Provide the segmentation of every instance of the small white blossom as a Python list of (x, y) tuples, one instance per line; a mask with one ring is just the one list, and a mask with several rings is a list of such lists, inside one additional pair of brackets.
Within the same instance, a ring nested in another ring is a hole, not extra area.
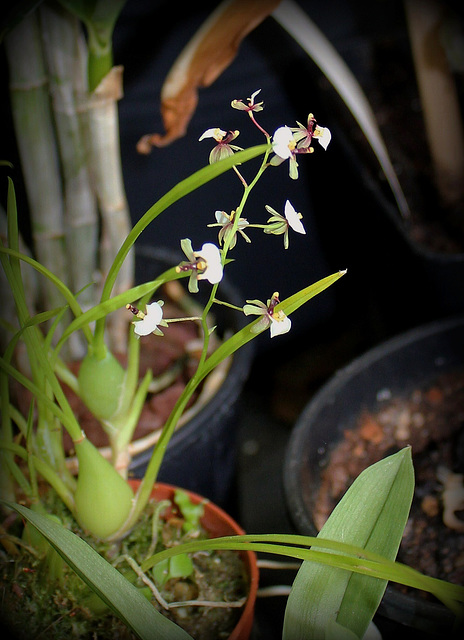
[(275, 155), (270, 159), (270, 164), (276, 166), (280, 165), (284, 160), (289, 159), (289, 176), (293, 179), (298, 179), (298, 164), (296, 158), (297, 149), (296, 148), (296, 142), (293, 136), (291, 129), (286, 125), (277, 129), (274, 134), (272, 144)]
[(284, 245), (285, 249), (288, 249), (289, 243), (288, 232), (290, 227), (299, 234), (307, 234), (301, 221), (302, 215), (296, 211), (288, 199), (284, 209), (285, 217), (268, 205), (264, 205), (267, 211), (272, 214), (267, 222), (267, 226), (264, 230), (265, 233), (277, 235), (284, 234)]
[(230, 144), (239, 134), (238, 130), (227, 132), (219, 128), (211, 128), (207, 130), (200, 136), (199, 141), (201, 141), (207, 138), (213, 138), (218, 144), (211, 150), (209, 158), (209, 163), (212, 164), (221, 160), (234, 154), (234, 152), (242, 150), (242, 148), (238, 146)]
[(145, 314), (131, 305), (127, 305), (127, 308), (140, 319), (133, 322), (135, 334), (139, 337), (148, 335), (152, 333), (156, 333), (159, 335), (163, 335), (159, 327), (160, 325), (165, 326), (167, 325), (163, 321), (162, 301), (158, 301), (147, 305)]
[[(238, 233), (233, 233), (235, 210), (229, 216), (226, 212), (217, 210), (215, 213), (216, 223), (206, 225), (209, 227), (221, 227), (218, 236), (220, 246), (229, 235), (233, 234), (230, 241), (229, 249), (233, 249), (235, 247), (237, 239), (237, 234)], [(249, 224), (247, 220), (241, 217), (237, 226), (237, 230), (248, 243), (251, 242), (250, 238), (245, 234), (244, 230)]]
[(181, 246), (189, 261), (183, 262), (175, 268), (178, 272), (185, 271), (191, 271), (188, 288), (191, 293), (198, 293), (198, 280), (206, 279), (212, 284), (217, 284), (223, 278), (223, 267), (221, 259), (221, 253), (218, 247), (211, 243), (204, 243), (200, 251), (193, 251), (191, 240), (186, 238), (181, 241)]

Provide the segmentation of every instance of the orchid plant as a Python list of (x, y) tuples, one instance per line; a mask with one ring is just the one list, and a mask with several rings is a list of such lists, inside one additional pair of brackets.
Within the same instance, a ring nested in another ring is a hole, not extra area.
[[(201, 138), (212, 136), (217, 144), (209, 164), (178, 184), (150, 208), (129, 233), (118, 252), (103, 284), (100, 302), (84, 312), (79, 303), (80, 292), (73, 293), (55, 273), (20, 250), (17, 213), (13, 183), (9, 182), (7, 210), (8, 218), (7, 241), (0, 246), (0, 259), (15, 302), (19, 330), (15, 330), (0, 363), (2, 391), (2, 498), (14, 503), (19, 488), (36, 510), (42, 511), (38, 476), (46, 480), (83, 528), (98, 539), (116, 540), (126, 535), (136, 524), (147, 503), (168, 443), (191, 396), (208, 374), (221, 362), (269, 326), (273, 337), (288, 331), (291, 325), (289, 315), (308, 300), (338, 280), (345, 272), (340, 271), (282, 300), (274, 292), (267, 303), (248, 299), (241, 308), (235, 307), (237, 313), (260, 316), (210, 352), (211, 331), (207, 319), (213, 304), (226, 304), (217, 296), (231, 248), (236, 242), (247, 198), (265, 171), (288, 158), (291, 162), (293, 178), (296, 154), (309, 154), (308, 140), (317, 124), (311, 119), (304, 141), (294, 141), (292, 133), (283, 148), (279, 128), (273, 137), (257, 125), (266, 138), (265, 143), (243, 151), (229, 145), (230, 138), (239, 134), (222, 134), (220, 129), (207, 132)], [(164, 283), (188, 277), (188, 289), (194, 295), (202, 286), (211, 288), (199, 320), (203, 330), (203, 346), (197, 369), (181, 395), (164, 427), (137, 494), (127, 484), (127, 446), (131, 439), (146, 396), (151, 376), (150, 371), (138, 382), (139, 336), (154, 333), (160, 335), (174, 319), (163, 317), (163, 300), (149, 302)], [(219, 246), (209, 241), (196, 251), (187, 237), (179, 241), (187, 259), (173, 266), (153, 281), (140, 284), (113, 296), (113, 286), (140, 232), (173, 202), (231, 168), (243, 185), (243, 197), (233, 213), (220, 215)], [(69, 384), (106, 429), (112, 444), (112, 461), (107, 460), (86, 437), (71, 408), (60, 382)], [(64, 302), (59, 306), (34, 315), (30, 314), (22, 273), (26, 264), (56, 288)], [(107, 346), (105, 326), (110, 314), (124, 308), (135, 316), (129, 339), (128, 367), (124, 369)], [(287, 247), (290, 228), (304, 233), (299, 215), (288, 202), (284, 217), (274, 211), (267, 224), (247, 224), (247, 230), (256, 227), (270, 234), (282, 234)], [(77, 377), (73, 377), (59, 353), (67, 341), (79, 330), (88, 346)], [(9, 378), (15, 380), (32, 394), (29, 416), (23, 416), (9, 400)], [(72, 439), (79, 466), (77, 480), (68, 470), (62, 442), (62, 427)], [(19, 342), (25, 345), (31, 372), (27, 375), (14, 366), (14, 353)], [(259, 156), (262, 161), (249, 183), (237, 167)], [(69, 310), (74, 319), (59, 332), (60, 323)], [(249, 110), (252, 121), (256, 123), (252, 103)]]
[[(0, 538), (7, 557), (15, 560), (21, 548), (44, 557), (45, 574), (53, 591), (53, 580), (60, 580), (59, 563), (36, 529), (115, 614), (119, 615), (139, 638), (186, 639), (189, 635), (158, 612), (142, 594), (143, 585), (168, 558), (214, 548), (262, 551), (295, 558), (303, 562), (289, 598), (283, 633), (285, 640), (322, 637), (341, 638), (363, 637), (389, 579), (434, 593), (462, 622), (464, 595), (461, 587), (430, 579), (394, 562), (411, 501), (413, 477), (409, 448), (372, 467), (356, 481), (317, 538), (284, 535), (238, 536), (213, 540), (195, 540), (157, 554), (149, 553), (130, 581), (46, 509), (41, 490), (42, 480), (53, 490), (80, 526), (94, 539), (116, 544), (137, 526), (148, 503), (166, 448), (194, 391), (219, 364), (268, 328), (272, 339), (291, 330), (291, 313), (345, 275), (342, 270), (284, 298), (274, 291), (266, 301), (246, 300), (235, 312), (255, 318), (211, 352), (212, 330), (207, 320), (213, 305), (227, 304), (220, 299), (220, 287), (230, 254), (238, 242), (250, 242), (253, 228), (282, 238), (287, 250), (293, 233), (306, 234), (302, 216), (288, 198), (281, 213), (268, 203), (263, 208), (270, 216), (264, 221), (249, 222), (244, 213), (248, 197), (261, 176), (288, 161), (289, 177), (298, 179), (298, 157), (313, 153), (314, 139), (326, 150), (332, 135), (309, 114), (305, 125), (279, 126), (271, 136), (256, 117), (265, 108), (257, 90), (247, 100), (233, 99), (232, 108), (245, 112), (264, 139), (264, 144), (244, 150), (234, 144), (240, 133), (215, 127), (205, 130), (199, 141), (214, 140), (207, 165), (174, 186), (129, 230), (127, 206), (119, 178), (119, 167), (111, 148), (117, 138), (115, 102), (120, 94), (120, 70), (111, 67), (111, 32), (123, 2), (61, 0), (87, 25), (89, 47), (87, 100), (77, 108), (60, 109), (61, 102), (69, 107), (66, 78), (61, 76), (62, 47), (73, 42), (75, 21), (55, 22), (56, 5), (44, 5), (41, 20), (48, 25), (49, 56), (56, 92), (58, 130), (78, 132), (81, 113), (90, 107), (89, 131), (93, 147), (102, 145), (102, 153), (92, 152), (105, 240), (112, 248), (104, 256), (98, 288), (81, 277), (95, 271), (95, 263), (70, 259), (74, 274), (69, 285), (58, 268), (63, 259), (60, 236), (63, 221), (49, 220), (46, 213), (56, 210), (49, 200), (56, 191), (55, 155), (49, 147), (33, 148), (25, 140), (25, 157), (34, 160), (30, 174), (43, 176), (37, 230), (54, 232), (38, 235), (37, 261), (21, 249), (13, 181), (9, 180), (6, 239), (1, 238), (0, 261), (14, 299), (18, 327), (8, 326), (10, 339), (0, 360), (1, 415), (0, 470), (1, 501), (8, 513)], [(128, 449), (151, 379), (150, 372), (138, 383), (139, 336), (162, 335), (176, 318), (165, 317), (160, 288), (164, 283), (187, 278), (190, 293), (204, 289), (210, 293), (198, 317), (203, 333), (203, 346), (197, 369), (168, 418), (137, 493), (126, 483)], [(218, 242), (206, 241), (196, 251), (188, 237), (179, 240), (186, 259), (152, 280), (132, 287), (131, 251), (140, 233), (172, 204), (228, 170), (234, 171), (243, 187), (242, 199), (231, 212), (218, 209), (206, 227), (218, 229)], [(22, 44), (36, 45), (37, 27), (29, 15), (21, 24), (22, 34), (6, 40), (12, 70), (19, 61), (24, 87), (15, 97), (20, 103), (44, 72), (34, 64), (42, 57)], [(62, 390), (61, 381), (72, 387), (104, 425), (111, 440), (112, 458), (109, 462), (87, 439)], [(96, 256), (95, 203), (84, 189), (75, 232), (85, 234), (85, 243), (69, 243), (84, 248), (91, 259)], [(124, 370), (107, 345), (108, 327), (116, 314), (134, 322), (127, 332), (127, 320), (117, 325), (128, 339), (128, 366)], [(29, 266), (47, 285), (49, 306), (39, 313), (32, 311), (25, 283)], [(76, 335), (82, 336), (86, 354), (77, 379), (71, 374), (60, 353)], [(247, 12), (267, 14), (280, 2), (252, 3), (241, 1), (241, 37), (248, 31), (250, 18)], [(19, 412), (10, 398), (10, 381), (17, 382), (30, 392), (32, 399), (27, 417)], [(62, 428), (71, 435), (79, 465), (77, 478), (70, 473), (61, 443)], [(237, 33), (219, 31), (229, 21), (217, 13), (210, 28), (216, 42), (236, 39)], [(31, 525), (21, 540), (7, 531), (13, 510)], [(63, 154), (68, 202), (77, 205), (78, 193), (72, 197), (74, 167), (65, 164), (72, 154)], [(80, 180), (87, 184), (88, 169), (81, 156), (84, 144), (75, 136)], [(29, 368), (27, 375), (13, 360), (17, 345), (25, 346)], [(245, 164), (261, 156), (261, 162), (251, 179), (241, 172)], [(112, 126), (101, 128), (101, 110), (109, 108)], [(115, 201), (123, 204), (118, 225), (112, 225)], [(289, 15), (288, 0), (275, 15), (282, 21)], [(171, 119), (181, 130), (189, 111), (183, 117)], [(204, 62), (221, 66), (219, 55)]]
[[(48, 269), (20, 251), (14, 190), (11, 180), (8, 193), (8, 239), (0, 245), (0, 259), (15, 298), (19, 325), (0, 361), (2, 393), (2, 423), (1, 458), (2, 502), (33, 525), (101, 598), (140, 638), (184, 638), (191, 637), (165, 618), (141, 596), (140, 591), (79, 538), (64, 528), (44, 507), (39, 489), (39, 476), (51, 486), (81, 527), (95, 538), (115, 543), (134, 529), (146, 506), (169, 440), (194, 390), (221, 361), (268, 328), (272, 339), (291, 330), (291, 314), (346, 273), (341, 270), (283, 299), (275, 291), (267, 301), (247, 300), (234, 310), (247, 316), (259, 316), (210, 352), (208, 348), (212, 330), (206, 321), (213, 304), (229, 304), (220, 300), (220, 288), (230, 252), (238, 241), (250, 242), (250, 229), (258, 229), (269, 235), (282, 235), (287, 249), (291, 232), (305, 233), (301, 215), (287, 199), (283, 216), (269, 205), (264, 208), (271, 216), (266, 223), (252, 223), (243, 217), (248, 196), (265, 172), (279, 170), (275, 167), (288, 160), (290, 177), (298, 179), (297, 156), (311, 154), (313, 137), (326, 149), (331, 134), (310, 115), (306, 127), (278, 127), (272, 136), (257, 122), (256, 113), (263, 110), (263, 102), (255, 104), (256, 91), (246, 103), (235, 99), (231, 106), (246, 112), (266, 141), (245, 151), (229, 144), (239, 133), (209, 128), (199, 139), (212, 138), (216, 143), (208, 165), (182, 181), (155, 203), (132, 229), (120, 249), (104, 283), (100, 302), (86, 312), (80, 308), (79, 297)], [(370, 469), (345, 498), (317, 539), (300, 536), (242, 536), (189, 542), (149, 557), (135, 570), (140, 578), (171, 556), (218, 548), (263, 550), (304, 560), (289, 600), (283, 638), (318, 637), (321, 627), (338, 637), (362, 636), (373, 615), (389, 578), (433, 592), (457, 614), (462, 614), (463, 589), (427, 578), (393, 562), (407, 518), (414, 485), (410, 451), (406, 449)], [(118, 468), (119, 455), (109, 462), (86, 438), (60, 386), (60, 379), (68, 380), (59, 350), (75, 331), (82, 331), (89, 347), (75, 387), (89, 407), (98, 415), (110, 422), (122, 442), (129, 441), (150, 375), (137, 387), (134, 366), (140, 335), (161, 334), (173, 319), (163, 317), (163, 300), (150, 301), (164, 282), (188, 277), (188, 289), (193, 295), (205, 286), (210, 291), (200, 319), (203, 330), (203, 349), (196, 371), (174, 407), (135, 495)], [(218, 209), (215, 222), (205, 226), (219, 228), (218, 245), (207, 241), (196, 252), (188, 238), (180, 239), (186, 259), (154, 279), (113, 296), (111, 291), (121, 266), (142, 230), (177, 200), (228, 170), (233, 170), (243, 187), (242, 199), (230, 214)], [(22, 279), (22, 265), (28, 265), (54, 285), (63, 297), (64, 305), (30, 316)], [(124, 371), (105, 345), (105, 322), (109, 314), (124, 307), (136, 317), (132, 320), (128, 371)], [(33, 394), (29, 416), (23, 417), (9, 400), (9, 377), (22, 385)], [(77, 480), (69, 474), (60, 441), (62, 426), (72, 437), (79, 463)], [(13, 366), (13, 352), (19, 342), (26, 344), (31, 374), (29, 378)], [(53, 338), (64, 312), (69, 309), (75, 317), (54, 345)], [(245, 177), (242, 166), (258, 156), (262, 160), (251, 179)], [(14, 555), (23, 542), (5, 533), (4, 547)], [(325, 602), (324, 615), (314, 617), (321, 601)], [(18, 496), (23, 495), (30, 508), (17, 504)], [(340, 532), (357, 523), (348, 537)], [(361, 607), (351, 616), (353, 600)], [(44, 321), (52, 322), (50, 330), (43, 331)], [(368, 604), (359, 596), (368, 592)], [(308, 584), (315, 586), (308, 598)], [(373, 589), (372, 575), (378, 578)]]

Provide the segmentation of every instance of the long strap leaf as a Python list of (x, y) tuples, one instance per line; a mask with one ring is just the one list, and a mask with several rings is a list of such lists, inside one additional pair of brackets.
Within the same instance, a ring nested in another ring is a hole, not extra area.
[[(391, 560), (395, 559), (407, 520), (414, 490), (414, 474), (410, 448), (406, 448), (371, 466), (361, 473), (336, 507), (320, 532), (320, 537), (350, 543), (382, 555)], [(383, 596), (388, 581), (304, 562), (295, 579), (287, 605), (284, 623), (284, 640), (307, 640), (323, 638), (329, 621), (342, 625), (362, 638)]]
[[(102, 291), (101, 303), (109, 299), (119, 271), (121, 266), (138, 237), (149, 224), (161, 213), (178, 200), (235, 166), (263, 154), (269, 149), (269, 145), (263, 144), (239, 152), (214, 164), (205, 166), (177, 184), (156, 202), (140, 219), (134, 226), (128, 235), (120, 249), (109, 272)], [(95, 332), (95, 340), (97, 344), (103, 339), (104, 323), (104, 317), (97, 321)]]
[(192, 640), (191, 636), (164, 616), (116, 569), (103, 558), (86, 542), (75, 534), (44, 516), (18, 504), (10, 503), (5, 503), (7, 507), (13, 509), (30, 522), (41, 533), (72, 568), (84, 581), (126, 625), (132, 629), (141, 640)]

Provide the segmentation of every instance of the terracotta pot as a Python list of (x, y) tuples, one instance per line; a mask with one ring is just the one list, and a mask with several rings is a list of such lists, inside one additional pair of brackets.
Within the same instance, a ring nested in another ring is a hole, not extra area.
[[(354, 428), (357, 420), (363, 411), (375, 412), (382, 397), (409, 396), (416, 388), (425, 388), (442, 374), (462, 368), (464, 364), (464, 315), (443, 321), (433, 322), (402, 334), (370, 350), (336, 373), (312, 398), (297, 421), (288, 444), (284, 466), (284, 487), (289, 514), (299, 533), (314, 536), (317, 532), (315, 521), (315, 504), (321, 482), (321, 472), (333, 447), (342, 439), (345, 431)], [(436, 637), (449, 637), (454, 617), (448, 609), (440, 603), (425, 600), (415, 593), (404, 594), (389, 584), (375, 617), (382, 632), (382, 621), (390, 632), (407, 632), (409, 638)]]
[[(240, 618), (236, 626), (229, 637), (229, 640), (248, 640), (252, 630), (259, 577), (256, 555), (250, 551), (240, 552), (245, 562), (249, 578), (249, 594)], [(230, 535), (244, 535), (244, 531), (222, 508), (193, 492), (187, 491), (194, 505), (204, 501), (204, 513), (201, 523), (213, 538)], [(153, 488), (152, 497), (158, 501), (165, 500), (173, 500), (176, 487), (165, 483), (156, 483)], [(139, 486), (141, 480), (129, 480), (129, 483), (134, 490)]]

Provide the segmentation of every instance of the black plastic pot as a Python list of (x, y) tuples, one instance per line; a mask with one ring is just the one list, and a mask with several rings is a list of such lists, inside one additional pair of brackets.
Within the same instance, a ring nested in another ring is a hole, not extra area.
[[(253, 346), (249, 343), (234, 354), (231, 366), (224, 381), (213, 398), (195, 415), (174, 434), (166, 451), (159, 475), (159, 481), (184, 487), (208, 498), (220, 506), (228, 506), (232, 491), (236, 466), (236, 453), (237, 419), (240, 408), (240, 396), (249, 372), (253, 356)], [(136, 282), (147, 281), (155, 278), (165, 269), (181, 261), (184, 257), (162, 249), (142, 246), (136, 253)], [(236, 331), (246, 324), (246, 316), (224, 306), (215, 306), (214, 311), (218, 332)], [(152, 453), (153, 446), (133, 458), (130, 468), (131, 476), (142, 477)], [(221, 299), (241, 307), (244, 302), (237, 289), (224, 279), (220, 286)], [(197, 295), (201, 296), (201, 289)]]
[[(414, 270), (417, 279), (415, 285), (428, 294), (424, 297), (430, 305), (430, 298), (433, 302), (434, 311), (442, 317), (448, 315), (464, 312), (464, 299), (461, 294), (464, 281), (464, 253), (449, 253), (433, 250), (411, 238), (409, 230), (410, 222), (402, 218), (398, 208), (391, 197), (386, 197), (385, 186), (380, 181), (373, 178), (366, 165), (358, 160), (357, 169), (358, 176), (373, 200), (376, 215), (382, 214), (392, 229), (392, 234), (396, 234), (398, 241), (407, 255), (405, 267)], [(347, 155), (352, 158), (352, 154)]]
[[(464, 365), (464, 316), (460, 316), (428, 324), (402, 334), (372, 349), (335, 374), (310, 401), (296, 423), (288, 444), (284, 466), (284, 483), (285, 497), (290, 517), (298, 532), (307, 535), (315, 535), (317, 530), (312, 517), (314, 502), (320, 483), (320, 471), (326, 462), (332, 446), (341, 439), (345, 430), (353, 428), (361, 410), (374, 410), (380, 397), (385, 396), (386, 389), (391, 394), (406, 394), (419, 386), (426, 385), (440, 374)], [(449, 638), (454, 616), (443, 605), (424, 601), (418, 597), (402, 594), (389, 585), (376, 616), (385, 620), (398, 631), (396, 625), (408, 626), (408, 637), (422, 637), (435, 634)]]

